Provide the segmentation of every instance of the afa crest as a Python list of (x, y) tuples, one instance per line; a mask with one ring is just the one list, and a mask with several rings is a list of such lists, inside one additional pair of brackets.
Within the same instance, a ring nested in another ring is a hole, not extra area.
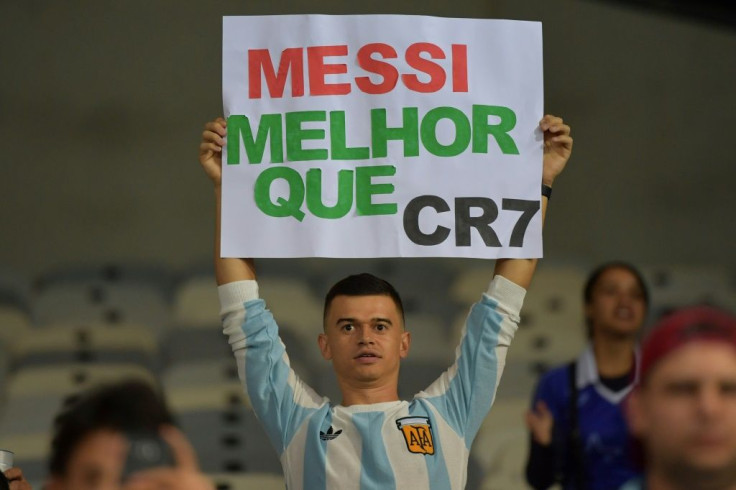
[(435, 451), (431, 425), (428, 417), (404, 417), (396, 421), (397, 427), (403, 434), (409, 452), (418, 454), (433, 455)]

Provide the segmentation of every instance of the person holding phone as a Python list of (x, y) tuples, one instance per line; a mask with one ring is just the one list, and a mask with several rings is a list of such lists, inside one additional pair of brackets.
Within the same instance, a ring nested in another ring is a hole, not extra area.
[[(156, 490), (165, 489), (190, 490), (214, 490), (213, 484), (199, 471), (194, 451), (184, 434), (173, 425), (173, 419), (162, 397), (147, 384), (139, 381), (126, 381), (100, 387), (84, 394), (62, 411), (56, 419), (49, 462), (50, 470), (46, 490)], [(16, 490), (28, 490), (22, 486)]]

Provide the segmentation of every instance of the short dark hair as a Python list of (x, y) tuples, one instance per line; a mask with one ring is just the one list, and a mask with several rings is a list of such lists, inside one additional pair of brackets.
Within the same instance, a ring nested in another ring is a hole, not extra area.
[[(629, 272), (635, 277), (642, 292), (646, 309), (648, 310), (650, 301), (649, 292), (645, 281), (640, 271), (630, 263), (622, 261), (609, 261), (598, 266), (590, 273), (586, 281), (583, 291), (583, 296), (584, 304), (587, 305), (591, 303), (594, 289), (603, 274), (609, 270), (614, 269), (623, 269)], [(588, 337), (592, 339), (592, 324), (589, 318), (585, 318)]]
[(56, 475), (64, 475), (72, 455), (81, 441), (90, 434), (96, 431), (105, 429), (123, 432), (157, 432), (163, 424), (173, 424), (174, 420), (162, 396), (147, 382), (136, 380), (128, 380), (110, 384), (102, 385), (71, 400), (54, 420), (54, 432), (49, 460), (50, 473)]
[(323, 316), (326, 319), (329, 307), (336, 296), (342, 295), (349, 296), (357, 296), (380, 295), (388, 296), (394, 301), (403, 323), (404, 319), (404, 313), (403, 304), (399, 294), (393, 286), (387, 281), (368, 273), (359, 273), (361, 274), (351, 275), (337, 282), (328, 292), (325, 298)]

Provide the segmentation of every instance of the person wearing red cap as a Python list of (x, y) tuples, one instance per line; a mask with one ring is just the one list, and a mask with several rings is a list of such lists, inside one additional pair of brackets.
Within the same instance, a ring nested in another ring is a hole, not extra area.
[(641, 480), (629, 482), (621, 490), (736, 490), (736, 317), (711, 307), (693, 307), (678, 311), (662, 320), (654, 329), (642, 346), (640, 381), (630, 395), (627, 405), (627, 419), (636, 443), (640, 446), (645, 475)]

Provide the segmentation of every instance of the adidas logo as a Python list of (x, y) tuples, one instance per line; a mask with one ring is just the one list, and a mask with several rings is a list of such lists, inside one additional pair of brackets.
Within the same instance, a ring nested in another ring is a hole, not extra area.
[(333, 428), (331, 425), (326, 432), (327, 433), (320, 431), (320, 439), (323, 441), (328, 441), (333, 440), (339, 436), (342, 432), (342, 430), (338, 430), (333, 432)]

